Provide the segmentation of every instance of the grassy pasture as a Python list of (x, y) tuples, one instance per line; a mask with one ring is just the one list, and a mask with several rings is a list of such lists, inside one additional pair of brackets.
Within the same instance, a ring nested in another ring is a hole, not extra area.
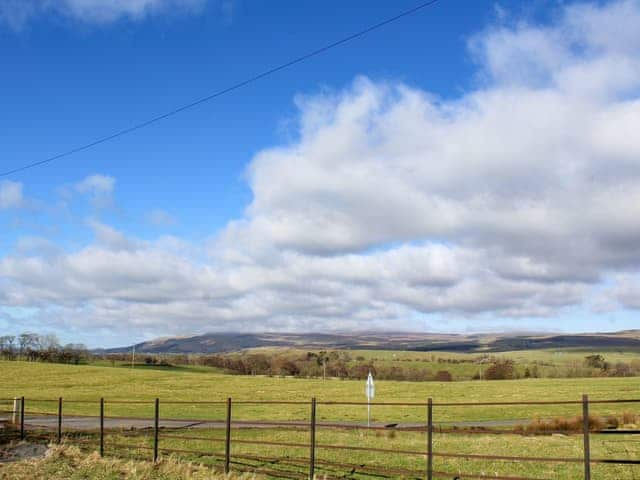
[[(340, 445), (381, 448), (397, 451), (425, 452), (425, 437), (423, 433), (403, 432), (397, 433), (319, 429), (317, 435), (318, 475), (345, 475), (345, 467), (323, 465), (322, 461), (397, 469), (424, 471), (426, 456), (322, 448), (322, 445)], [(467, 436), (434, 434), (434, 452), (490, 455), (582, 458), (582, 436), (531, 436), (503, 435), (497, 436), (483, 435)], [(245, 429), (232, 432), (232, 459), (240, 464), (282, 469), (303, 473), (307, 471), (308, 448), (245, 444), (237, 441), (257, 440), (306, 444), (309, 440), (309, 432), (272, 429)], [(506, 475), (539, 478), (580, 479), (584, 468), (582, 463), (526, 462), (458, 459), (435, 456), (433, 470), (455, 473), (473, 473), (487, 475)], [(186, 432), (185, 436), (195, 435), (209, 440), (161, 438), (160, 448), (203, 451), (218, 454), (218, 458), (197, 455), (182, 457), (219, 468), (222, 461), (224, 432), (220, 430)], [(592, 436), (592, 458), (639, 458), (640, 444), (630, 436), (611, 439)], [(593, 478), (605, 480), (636, 480), (640, 474), (640, 469), (636, 466), (593, 464)], [(151, 435), (146, 438), (114, 437), (112, 443), (131, 445), (129, 451), (148, 458), (149, 450), (136, 450), (136, 446), (151, 447)], [(258, 456), (279, 460), (267, 463), (243, 458)], [(361, 479), (370, 478), (356, 472), (348, 478)]]
[[(313, 395), (320, 401), (364, 401), (364, 384), (360, 381), (225, 375), (212, 369), (132, 369), (97, 366), (76, 366), (20, 362), (0, 362), (0, 370), (5, 381), (0, 384), (0, 398), (5, 399), (23, 395), (27, 398), (27, 410), (56, 412), (56, 404), (38, 402), (34, 399), (63, 397), (70, 402), (65, 404), (65, 413), (97, 414), (97, 399), (102, 396), (108, 400), (149, 400), (149, 405), (107, 405), (107, 415), (151, 415), (153, 399), (189, 401), (219, 401), (231, 396), (235, 400), (281, 400), (308, 401)], [(576, 379), (528, 379), (503, 381), (433, 382), (412, 382), (380, 381), (376, 382), (376, 402), (425, 402), (429, 396), (436, 402), (464, 402), (558, 400), (579, 400), (583, 393), (588, 393), (591, 399), (640, 398), (640, 381), (636, 378), (580, 378)], [(515, 419), (580, 414), (578, 405), (555, 406), (457, 407), (437, 407), (434, 414), (436, 421)], [(308, 406), (245, 405), (235, 408), (239, 419), (279, 419), (306, 418)], [(172, 405), (164, 404), (161, 411), (163, 417), (223, 419), (223, 406)], [(372, 418), (382, 421), (424, 421), (424, 408), (375, 407)], [(366, 420), (366, 410), (362, 407), (351, 407), (319, 405), (318, 419)], [(615, 405), (594, 405), (595, 414), (603, 415), (618, 414), (631, 407), (623, 404)], [(96, 400), (96, 404), (71, 403), (70, 400)]]
[[(91, 365), (76, 366), (19, 362), (0, 362), (0, 370), (5, 381), (0, 386), (0, 398), (25, 395), (28, 409), (56, 413), (57, 404), (34, 401), (34, 399), (65, 397), (64, 414), (98, 414), (98, 403), (73, 403), (73, 400), (96, 400), (102, 395), (108, 400), (149, 400), (145, 405), (107, 404), (106, 415), (130, 415), (152, 417), (152, 399), (161, 397), (161, 416), (179, 418), (224, 419), (224, 407), (215, 405), (173, 405), (162, 402), (171, 400), (188, 401), (223, 400), (230, 395), (235, 400), (284, 400), (307, 401), (314, 395), (321, 401), (364, 401), (364, 386), (362, 381), (281, 378), (227, 375), (210, 368), (119, 368)], [(640, 381), (636, 378), (589, 378), (585, 379), (529, 379), (505, 381), (431, 382), (377, 381), (376, 400), (382, 402), (423, 402), (430, 396), (437, 402), (470, 402), (548, 400), (579, 400), (582, 393), (589, 393), (591, 399), (640, 398)], [(435, 452), (547, 456), (580, 458), (582, 454), (581, 436), (458, 435), (435, 434)], [(496, 473), (544, 478), (580, 478), (581, 464), (541, 463), (452, 459), (436, 457), (434, 469), (450, 472), (468, 472), (492, 475)], [(445, 407), (435, 407), (434, 421), (496, 420), (580, 415), (580, 405), (561, 406)], [(333, 430), (319, 428), (317, 442), (321, 445), (333, 444), (424, 451), (425, 443), (424, 433)], [(394, 455), (318, 448), (317, 459), (417, 470), (424, 468), (425, 455)], [(234, 404), (233, 419), (252, 420), (309, 420), (309, 405), (268, 405)], [(241, 455), (258, 455), (268, 457), (287, 457), (270, 466), (302, 472), (307, 467), (286, 464), (293, 457), (304, 459), (308, 454), (308, 448), (259, 446), (235, 442), (232, 447), (235, 461), (258, 466), (259, 462), (240, 459)], [(640, 458), (640, 440), (634, 436), (592, 437), (593, 457)], [(175, 434), (201, 436), (211, 440), (198, 441), (161, 437), (161, 447), (222, 453), (224, 431), (198, 429)], [(262, 440), (308, 443), (308, 431), (273, 429), (239, 429), (233, 431), (233, 440)], [(425, 422), (425, 407), (373, 406), (373, 420), (384, 422)], [(333, 406), (319, 404), (317, 420), (366, 421), (366, 409), (361, 406)], [(594, 478), (606, 480), (632, 480), (640, 477), (640, 466), (593, 465)], [(107, 450), (115, 453), (109, 442), (131, 445), (128, 451), (149, 459), (149, 450), (136, 450), (135, 446), (151, 446), (151, 437), (130, 437), (120, 435), (107, 440)], [(640, 414), (640, 405), (592, 405), (592, 413), (599, 415), (621, 415), (624, 410)], [(212, 457), (181, 457), (200, 463), (219, 466), (220, 462)], [(365, 478), (356, 473), (349, 478)]]
[[(317, 435), (317, 475), (343, 476), (350, 472), (350, 468), (322, 463), (327, 462), (367, 466), (346, 476), (354, 480), (371, 479), (363, 473), (376, 467), (424, 471), (426, 458), (424, 433), (338, 430), (319, 429)], [(439, 453), (520, 456), (582, 458), (582, 437), (558, 435), (551, 436), (485, 435), (464, 436), (435, 433), (434, 438), (434, 452)], [(308, 444), (309, 434), (306, 430), (260, 429), (241, 429), (232, 432), (232, 469), (237, 470), (248, 467), (263, 468), (304, 474), (308, 468), (308, 447), (289, 447), (247, 444), (242, 441), (262, 441)], [(490, 460), (447, 458), (436, 456), (434, 460), (434, 470), (459, 474), (506, 475), (537, 478), (580, 479), (583, 469), (582, 462), (565, 463), (555, 462), (517, 462), (509, 460)], [(169, 459), (170, 466), (179, 460), (221, 469), (224, 450), (224, 430), (218, 429), (164, 432), (160, 436), (161, 459)], [(147, 432), (138, 437), (132, 437), (127, 434), (108, 436), (106, 442), (106, 455), (141, 460), (151, 459), (152, 433)], [(592, 440), (592, 458), (639, 458), (640, 446), (632, 436), (618, 436), (614, 439), (593, 435)], [(596, 464), (592, 465), (593, 477), (604, 480), (636, 480), (640, 473), (637, 466)], [(389, 449), (392, 453), (383, 453), (324, 448), (325, 444)], [(205, 454), (172, 453), (163, 449), (200, 451)], [(418, 454), (400, 454), (395, 452), (409, 450)], [(256, 456), (269, 458), (269, 461), (255, 460)], [(422, 475), (405, 475), (413, 479)], [(195, 436), (202, 439), (181, 438)], [(93, 447), (87, 447), (88, 452), (94, 451)]]

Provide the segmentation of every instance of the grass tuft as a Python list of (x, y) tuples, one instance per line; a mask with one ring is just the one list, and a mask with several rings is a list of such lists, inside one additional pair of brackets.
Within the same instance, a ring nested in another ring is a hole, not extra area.
[(148, 462), (135, 461), (112, 458), (102, 458), (96, 453), (84, 454), (77, 446), (50, 446), (45, 456), (41, 458), (0, 465), (0, 480), (118, 480), (122, 479), (133, 480), (245, 480), (258, 478), (252, 475), (227, 475), (214, 472), (210, 469), (202, 466), (179, 461), (173, 458), (166, 458), (155, 464)]
[(622, 415), (622, 423), (625, 425), (631, 425), (639, 423), (640, 417), (639, 415), (633, 412), (628, 411), (624, 411)]

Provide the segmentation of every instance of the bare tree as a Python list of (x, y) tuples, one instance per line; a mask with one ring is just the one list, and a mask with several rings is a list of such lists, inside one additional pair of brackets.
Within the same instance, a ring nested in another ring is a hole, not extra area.
[(39, 343), (41, 349), (49, 351), (54, 351), (60, 349), (60, 343), (56, 335), (52, 334), (48, 334), (40, 336)]
[(37, 334), (28, 332), (23, 332), (18, 337), (18, 346), (20, 354), (24, 354), (30, 349), (34, 349), (37, 344)]
[(13, 359), (15, 352), (15, 336), (11, 335), (0, 336), (0, 357), (7, 359)]

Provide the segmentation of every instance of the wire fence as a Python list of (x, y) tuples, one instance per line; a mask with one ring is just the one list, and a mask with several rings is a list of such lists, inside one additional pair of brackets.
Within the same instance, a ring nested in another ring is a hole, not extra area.
[[(0, 417), (5, 416), (5, 428), (0, 431), (0, 443), (18, 439), (73, 444), (105, 454), (157, 461), (164, 453), (191, 460), (208, 458), (213, 467), (229, 472), (233, 471), (252, 472), (279, 478), (427, 478), (517, 480), (544, 480), (539, 477), (517, 476), (495, 472), (466, 473), (459, 471), (445, 471), (434, 468), (434, 460), (442, 462), (449, 460), (499, 462), (502, 466), (521, 463), (542, 464), (580, 464), (580, 478), (591, 480), (593, 465), (640, 466), (640, 459), (592, 456), (591, 438), (598, 435), (638, 435), (640, 429), (603, 428), (591, 419), (590, 408), (595, 405), (640, 404), (640, 399), (590, 400), (585, 394), (580, 401), (436, 402), (429, 398), (426, 402), (357, 402), (319, 401), (312, 397), (309, 401), (234, 401), (230, 398), (218, 401), (105, 400), (79, 400), (36, 398), (0, 399), (0, 408), (7, 403), (13, 406), (0, 410)], [(434, 414), (439, 408), (518, 407), (528, 408), (534, 405), (552, 406), (556, 405), (573, 406), (580, 410), (579, 427), (572, 431), (546, 429), (544, 434), (574, 435), (581, 444), (581, 456), (513, 455), (451, 451), (434, 448), (434, 437), (454, 435), (525, 435), (526, 431), (506, 426), (452, 425), (434, 423)], [(404, 408), (423, 409), (423, 422), (367, 425), (363, 423), (319, 419), (318, 412), (324, 408), (343, 408), (368, 406), (391, 408), (396, 416)], [(234, 416), (235, 410), (244, 406), (264, 406), (299, 412), (307, 409), (308, 417), (302, 420), (258, 419), (243, 420)], [(160, 408), (169, 406), (215, 408), (224, 415), (216, 419), (200, 417), (162, 417)], [(393, 442), (384, 437), (345, 436), (347, 442), (333, 443), (333, 437), (324, 437), (324, 431), (372, 433), (403, 432), (414, 435), (409, 443)], [(133, 406), (152, 409), (152, 415), (105, 415), (107, 405), (111, 408)], [(97, 409), (96, 415), (68, 414), (64, 410), (76, 404)], [(374, 453), (379, 462), (356, 461), (356, 456)], [(247, 447), (267, 447), (268, 455), (257, 454)], [(143, 442), (131, 443), (132, 438)], [(412, 458), (407, 461), (398, 458)]]

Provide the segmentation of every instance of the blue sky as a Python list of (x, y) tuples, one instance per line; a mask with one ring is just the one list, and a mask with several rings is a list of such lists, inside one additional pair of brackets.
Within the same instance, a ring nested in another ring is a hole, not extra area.
[[(396, 329), (428, 331), (546, 330), (580, 331), (634, 328), (639, 304), (637, 218), (628, 209), (639, 196), (638, 143), (622, 133), (638, 121), (640, 35), (633, 28), (633, 18), (640, 18), (640, 3), (633, 1), (587, 3), (444, 1), (332, 51), (143, 130), (58, 161), (0, 179), (0, 330), (15, 333), (26, 329), (53, 332), (66, 341), (113, 345), (163, 335), (222, 330), (292, 330)], [(45, 158), (170, 110), (415, 6), (413, 2), (281, 2), (197, 0), (139, 0), (124, 3), (87, 0), (0, 2), (0, 42), (2, 106), (0, 116), (0, 171)], [(576, 141), (586, 129), (593, 129), (592, 141)]]
[[(224, 14), (218, 2), (206, 2), (201, 13), (174, 16), (163, 11), (142, 20), (125, 20), (96, 25), (73, 19), (37, 15), (17, 30), (5, 27), (1, 32), (3, 106), (0, 128), (3, 133), (3, 166), (18, 166), (73, 147), (194, 100), (361, 29), (414, 5), (411, 1), (391, 5), (387, 2), (284, 2), (276, 8), (266, 2), (234, 3), (233, 14)], [(358, 75), (400, 80), (449, 97), (468, 87), (473, 70), (465, 51), (467, 38), (495, 16), (493, 2), (474, 2), (470, 6), (444, 2), (357, 41), (153, 127), (47, 167), (16, 176), (16, 180), (28, 180), (28, 189), (38, 196), (51, 198), (56, 186), (78, 180), (99, 171), (118, 178), (118, 194), (127, 204), (127, 212), (139, 218), (149, 209), (163, 208), (181, 216), (181, 234), (205, 236), (240, 214), (251, 197), (241, 174), (253, 155), (264, 147), (288, 141), (287, 124), (295, 114), (294, 98), (297, 94), (344, 88)]]

